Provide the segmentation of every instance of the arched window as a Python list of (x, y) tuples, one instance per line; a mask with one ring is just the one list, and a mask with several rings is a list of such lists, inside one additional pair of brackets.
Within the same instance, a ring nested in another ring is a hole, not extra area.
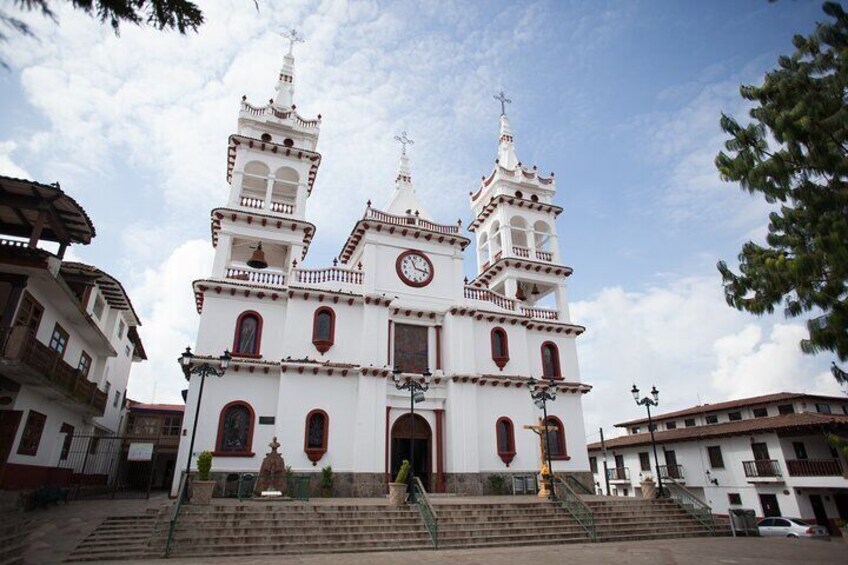
[(544, 342), (541, 347), (542, 369), (542, 373), (545, 378), (561, 379), (562, 377), (560, 367), (559, 353), (556, 345), (551, 342)]
[(496, 365), (502, 370), (509, 360), (508, 340), (505, 330), (499, 327), (495, 327), (491, 332), (491, 346), (492, 358)]
[(502, 417), (497, 420), (496, 426), (497, 446), (498, 455), (506, 465), (508, 467), (515, 455), (515, 450), (514, 429), (512, 421), (506, 417)]
[(314, 467), (327, 451), (328, 441), (329, 418), (326, 412), (319, 409), (310, 411), (306, 418), (304, 446), (304, 450)]
[(218, 434), (214, 456), (253, 457), (252, 440), (255, 416), (253, 410), (249, 404), (243, 401), (235, 401), (226, 405), (220, 413)]
[(570, 459), (567, 452), (564, 426), (557, 416), (548, 416), (545, 424), (549, 427), (555, 427), (556, 430), (549, 431), (549, 443), (551, 452), (550, 456), (552, 460), (566, 460)]
[(232, 350), (232, 355), (247, 357), (259, 357), (262, 326), (262, 318), (257, 312), (251, 311), (245, 311), (237, 319), (233, 345)]
[(314, 314), (313, 325), (313, 332), (312, 341), (318, 351), (323, 354), (333, 346), (334, 342), (335, 318), (335, 312), (330, 307), (321, 307), (316, 310)]

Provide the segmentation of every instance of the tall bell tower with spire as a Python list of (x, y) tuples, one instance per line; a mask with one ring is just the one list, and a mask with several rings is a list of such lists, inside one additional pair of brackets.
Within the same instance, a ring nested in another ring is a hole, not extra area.
[(512, 102), (501, 92), (494, 97), (501, 105), (498, 153), (493, 170), (469, 196), (475, 219), (468, 228), (477, 235), (477, 261), (479, 274), (471, 284), (476, 287), (489, 289), (519, 303), (523, 309), (531, 311), (544, 303), (555, 307), (555, 313), (545, 314), (561, 321), (569, 322), (565, 279), (573, 271), (562, 264), (557, 237), (556, 219), (563, 209), (552, 202), (556, 189), (554, 174), (543, 176), (538, 173), (536, 166), (526, 166), (517, 157), (512, 129), (506, 111), (506, 105)]

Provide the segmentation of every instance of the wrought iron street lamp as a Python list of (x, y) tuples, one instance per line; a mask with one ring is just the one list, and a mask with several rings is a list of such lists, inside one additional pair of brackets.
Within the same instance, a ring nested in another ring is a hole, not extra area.
[(528, 382), (531, 397), (535, 405), (543, 411), (543, 430), (545, 441), (545, 451), (548, 469), (549, 491), (549, 496), (550, 500), (556, 500), (551, 453), (550, 435), (548, 429), (548, 419), (546, 405), (548, 401), (555, 401), (556, 397), (556, 387), (552, 380), (548, 382), (546, 386), (537, 388), (539, 381), (531, 377)]
[[(186, 379), (190, 379), (190, 375), (199, 375), (201, 379), (189, 448), (187, 459), (185, 477), (187, 482), (190, 475), (191, 464), (202, 397), (204, 388), (205, 378), (210, 375), (213, 375), (220, 378), (224, 375), (232, 358), (227, 349), (219, 358), (218, 368), (209, 363), (203, 363), (193, 366), (193, 356), (190, 347), (186, 347), (179, 360), (183, 370)], [(183, 497), (185, 497), (187, 492), (187, 488), (183, 488)]]
[(658, 407), (658, 399), (659, 391), (652, 385), (651, 394), (652, 398), (646, 397), (639, 399), (640, 392), (634, 383), (631, 392), (637, 405), (645, 406), (647, 410), (648, 420), (648, 427), (650, 434), (657, 475), (658, 496), (663, 498), (664, 494), (662, 479), (654, 434), (654, 427), (651, 415), (651, 406)]
[(410, 499), (414, 501), (414, 494), (413, 485), (415, 469), (414, 450), (414, 405), (425, 400), (424, 394), (429, 388), (431, 377), (432, 375), (427, 367), (422, 374), (424, 382), (422, 383), (410, 376), (401, 381), (402, 371), (396, 367), (393, 371), (393, 378), (397, 390), (409, 390), (410, 394), (409, 444), (410, 460), (409, 485)]

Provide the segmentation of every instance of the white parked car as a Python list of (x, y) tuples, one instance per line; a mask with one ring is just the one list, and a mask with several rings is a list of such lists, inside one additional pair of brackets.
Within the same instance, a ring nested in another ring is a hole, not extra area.
[(773, 536), (795, 538), (808, 538), (820, 540), (830, 540), (830, 536), (828, 530), (824, 526), (814, 525), (797, 518), (793, 518), (774, 517), (772, 518), (766, 518), (758, 522), (758, 528), (760, 536)]

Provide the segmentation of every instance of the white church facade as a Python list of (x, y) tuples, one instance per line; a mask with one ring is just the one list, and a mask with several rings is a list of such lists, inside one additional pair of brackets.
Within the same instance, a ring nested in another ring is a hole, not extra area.
[[(570, 321), (566, 281), (572, 270), (563, 264), (557, 240), (556, 218), (563, 210), (552, 203), (557, 184), (518, 161), (508, 118), (501, 114), (498, 156), (494, 169), (469, 198), (475, 220), (464, 230), (461, 223), (443, 224), (432, 219), (416, 195), (405, 147), (389, 205), (381, 211), (368, 202), (332, 266), (313, 270), (301, 267), (317, 227), (308, 221), (307, 205), (322, 158), (316, 150), (321, 122), (300, 117), (294, 103), (294, 59), (290, 49), (281, 70), (275, 99), (263, 107), (242, 100), (237, 133), (229, 137), (227, 174), (230, 187), (229, 200), (211, 211), (214, 263), (210, 276), (192, 284), (200, 318), (193, 363), (213, 362), (227, 349), (233, 358), (223, 378), (207, 377), (200, 406), (194, 453), (213, 451), (213, 476), (221, 483), (242, 472), (257, 472), (273, 438), (277, 436), (285, 462), (297, 473), (318, 473), (330, 465), (335, 475), (334, 493), (343, 496), (382, 496), (414, 439), (415, 471), (430, 492), (487, 493), (490, 476), (531, 475), (539, 472), (540, 448), (537, 436), (523, 426), (540, 423), (543, 413), (529, 398), (529, 377), (550, 379), (558, 397), (547, 405), (554, 472), (573, 474), (591, 485), (581, 401), (591, 386), (581, 383), (575, 341), (585, 328)], [(185, 469), (201, 378), (191, 375), (177, 469)], [(410, 394), (395, 387), (394, 369), (405, 379), (430, 380), (410, 427)], [(464, 280), (464, 254), (475, 235), (478, 277)], [(177, 472), (171, 494), (179, 488)]]

